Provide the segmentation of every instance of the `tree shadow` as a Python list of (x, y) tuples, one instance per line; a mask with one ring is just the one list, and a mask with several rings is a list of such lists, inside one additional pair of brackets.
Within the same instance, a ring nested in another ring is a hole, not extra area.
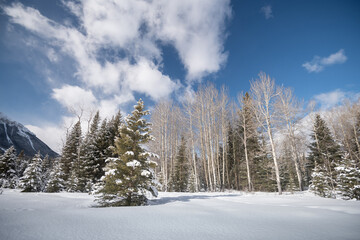
[(152, 206), (155, 205), (164, 205), (169, 203), (178, 202), (189, 202), (190, 200), (199, 199), (210, 199), (222, 197), (236, 197), (241, 196), (243, 195), (238, 193), (236, 194), (231, 194), (211, 195), (189, 195), (181, 196), (167, 197), (163, 197), (149, 200), (148, 203), (148, 204)]

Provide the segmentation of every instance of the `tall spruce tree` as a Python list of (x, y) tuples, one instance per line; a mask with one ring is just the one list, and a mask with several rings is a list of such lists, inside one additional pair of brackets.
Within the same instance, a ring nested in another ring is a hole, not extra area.
[(10, 148), (6, 150), (2, 156), (0, 156), (0, 187), (9, 188), (16, 188), (18, 184), (18, 178), (16, 169), (17, 169), (16, 163), (17, 161), (16, 151), (14, 147), (12, 145)]
[(189, 170), (189, 164), (186, 152), (186, 142), (184, 137), (182, 136), (181, 140), (181, 144), (179, 147), (178, 152), (176, 157), (175, 170), (173, 178), (173, 187), (174, 191), (179, 192), (184, 192), (188, 190)]
[(144, 102), (140, 99), (134, 109), (131, 115), (127, 116), (125, 123), (120, 127), (119, 136), (115, 141), (115, 153), (119, 156), (116, 158), (108, 158), (107, 161), (105, 176), (102, 178), (103, 182), (103, 186), (99, 190), (98, 202), (103, 206), (130, 206), (143, 205), (147, 203), (147, 199), (146, 195), (149, 191), (156, 195), (153, 182), (154, 177), (154, 173), (152, 169), (152, 162), (147, 159), (151, 154), (142, 147), (153, 138), (150, 134), (150, 125), (143, 117), (149, 114), (149, 111), (144, 110)]
[[(336, 186), (336, 176), (335, 167), (337, 163), (341, 160), (341, 154), (339, 145), (335, 142), (331, 134), (330, 130), (327, 126), (325, 121), (317, 114), (315, 119), (312, 137), (313, 142), (309, 145), (310, 151), (309, 156), (307, 162), (307, 167), (308, 175), (311, 176), (311, 189), (313, 189), (322, 196), (329, 197), (333, 196), (333, 192)], [(323, 186), (319, 186), (319, 184), (326, 184)], [(315, 175), (316, 179), (312, 179)], [(321, 189), (319, 191), (315, 189)]]
[[(100, 168), (98, 164), (100, 156), (98, 146), (97, 148), (96, 140), (98, 136), (99, 132), (100, 116), (98, 110), (93, 118), (88, 132), (85, 138), (80, 147), (80, 158), (78, 164), (78, 168), (75, 172), (76, 177), (77, 181), (76, 186), (74, 190), (82, 192), (89, 192), (92, 190), (92, 186), (96, 183), (96, 176), (99, 174)], [(75, 180), (75, 176), (72, 178)]]
[(63, 174), (62, 177), (65, 182), (69, 181), (70, 178), (74, 169), (74, 166), (78, 167), (78, 162), (80, 158), (81, 133), (81, 125), (79, 120), (73, 127), (68, 135), (66, 139), (66, 142), (62, 150), (62, 155), (60, 160)]
[(97, 150), (96, 154), (97, 158), (97, 171), (95, 176), (95, 180), (98, 181), (104, 174), (103, 170), (106, 164), (105, 160), (110, 157), (119, 157), (115, 149), (115, 138), (120, 138), (119, 129), (123, 121), (120, 111), (109, 121), (104, 119), (99, 129), (97, 136), (95, 145)]
[(21, 179), (20, 185), (23, 190), (23, 192), (39, 192), (43, 190), (44, 186), (43, 179), (42, 160), (40, 152), (38, 152), (32, 159), (29, 164), (27, 168), (25, 169), (23, 177)]

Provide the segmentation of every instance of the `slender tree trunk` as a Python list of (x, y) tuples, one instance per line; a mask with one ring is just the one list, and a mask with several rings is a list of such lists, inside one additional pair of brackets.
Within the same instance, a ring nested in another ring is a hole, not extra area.
[(276, 179), (278, 191), (281, 196), (282, 193), (281, 184), (279, 171), (277, 159), (276, 155), (275, 146), (273, 139), (271, 127), (270, 123), (270, 119), (268, 117), (266, 120), (268, 131), (269, 138), (271, 147), (274, 164), (275, 169)]

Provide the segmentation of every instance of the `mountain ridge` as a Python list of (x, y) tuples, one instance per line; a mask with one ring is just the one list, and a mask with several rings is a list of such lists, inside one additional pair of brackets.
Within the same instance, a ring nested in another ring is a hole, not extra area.
[(35, 155), (39, 151), (42, 156), (49, 155), (49, 157), (55, 157), (60, 156), (43, 142), (38, 138), (37, 138), (35, 134), (28, 129), (22, 124), (16, 121), (12, 120), (4, 114), (5, 113), (0, 112), (0, 153), (6, 151), (9, 147), (14, 146), (18, 154), (23, 151), (26, 156), (31, 157)]

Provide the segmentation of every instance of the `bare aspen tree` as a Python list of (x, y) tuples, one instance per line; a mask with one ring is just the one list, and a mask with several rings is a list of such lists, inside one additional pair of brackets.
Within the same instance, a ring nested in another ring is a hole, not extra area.
[(276, 90), (275, 83), (270, 77), (263, 72), (260, 72), (259, 77), (257, 80), (251, 82), (251, 92), (253, 99), (257, 118), (261, 126), (267, 133), (271, 147), (271, 151), (274, 163), (275, 172), (278, 191), (280, 195), (282, 194), (281, 183), (278, 164), (275, 146), (275, 143), (273, 137), (273, 126), (272, 117), (274, 113), (274, 105), (275, 101), (279, 94)]
[(294, 163), (298, 181), (299, 190), (302, 191), (303, 187), (301, 171), (299, 164), (299, 159), (298, 152), (296, 148), (295, 136), (296, 124), (299, 119), (302, 108), (300, 102), (294, 97), (293, 92), (290, 88), (281, 88), (277, 91), (279, 95), (276, 107), (279, 112), (279, 116), (284, 123), (286, 127), (287, 133), (288, 138), (292, 156)]
[(248, 186), (248, 190), (251, 192), (253, 188), (251, 179), (250, 168), (250, 164), (248, 148), (247, 146), (248, 140), (251, 136), (249, 135), (254, 132), (254, 130), (249, 128), (251, 127), (249, 122), (251, 121), (251, 117), (253, 109), (253, 103), (248, 93), (247, 92), (244, 96), (242, 93), (238, 96), (238, 101), (240, 104), (240, 111), (238, 111), (240, 118), (240, 124), (242, 128), (242, 133), (240, 137), (241, 140), (244, 148), (244, 152), (246, 165), (247, 174)]
[(153, 136), (157, 139), (151, 143), (150, 147), (153, 152), (159, 155), (160, 167), (160, 172), (164, 191), (168, 191), (169, 186), (168, 185), (169, 177), (168, 170), (169, 172), (168, 165), (168, 153), (169, 153), (168, 149), (169, 121), (169, 117), (171, 109), (171, 103), (167, 101), (163, 101), (158, 103), (152, 113), (151, 117), (153, 132)]
[(195, 192), (199, 192), (199, 179), (198, 175), (196, 158), (195, 151), (195, 135), (193, 127), (194, 111), (193, 107), (194, 103), (192, 97), (188, 96), (184, 104), (184, 108), (186, 115), (188, 123), (187, 124), (189, 132), (190, 138), (190, 142), (189, 140), (191, 152), (192, 165), (192, 169), (194, 177)]
[(227, 131), (228, 113), (227, 108), (228, 102), (228, 98), (226, 94), (225, 87), (222, 87), (221, 92), (220, 98), (221, 108), (221, 128), (222, 144), (223, 148), (222, 153), (222, 188), (224, 188), (225, 184), (225, 176), (227, 172), (228, 174), (227, 165)]

